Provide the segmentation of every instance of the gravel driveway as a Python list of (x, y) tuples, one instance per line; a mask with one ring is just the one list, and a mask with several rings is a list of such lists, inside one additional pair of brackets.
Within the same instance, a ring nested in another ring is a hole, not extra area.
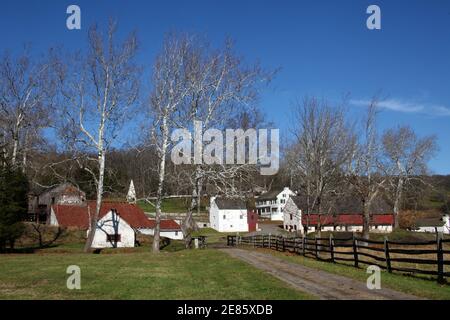
[(220, 249), (233, 257), (244, 261), (257, 268), (265, 271), (279, 279), (304, 292), (314, 295), (319, 299), (346, 300), (403, 300), (418, 299), (417, 297), (392, 290), (384, 288), (377, 290), (369, 290), (363, 282), (326, 272), (283, 260), (270, 254), (235, 248)]

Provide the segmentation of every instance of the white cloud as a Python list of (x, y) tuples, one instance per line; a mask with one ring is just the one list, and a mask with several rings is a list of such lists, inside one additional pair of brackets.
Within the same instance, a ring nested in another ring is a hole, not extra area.
[[(423, 104), (408, 102), (397, 99), (385, 99), (387, 100), (380, 101), (377, 105), (381, 108), (393, 111), (408, 113), (425, 114), (435, 116), (450, 116), (450, 108), (441, 105)], [(354, 105), (361, 106), (366, 106), (370, 104), (370, 100), (351, 100), (350, 103)]]

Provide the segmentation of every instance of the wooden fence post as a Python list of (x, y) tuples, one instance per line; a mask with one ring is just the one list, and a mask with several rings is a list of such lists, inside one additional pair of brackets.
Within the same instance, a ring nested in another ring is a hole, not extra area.
[(302, 240), (302, 255), (305, 256), (306, 254), (306, 236), (304, 233)]
[(279, 241), (279, 236), (277, 236), (276, 239), (276, 251), (278, 251)]
[(270, 250), (272, 248), (271, 243), (271, 233), (269, 233), (268, 240), (268, 246)]
[(282, 236), (282, 251), (285, 252), (285, 238), (286, 237)]
[(438, 282), (439, 284), (443, 284), (445, 283), (444, 274), (444, 260), (442, 244), (442, 238), (439, 234), (437, 241), (437, 255), (438, 271), (437, 269), (438, 275)]
[(385, 237), (384, 242), (384, 249), (385, 253), (386, 267), (388, 272), (391, 273), (392, 273), (391, 263), (389, 249), (389, 243), (387, 237)]
[(357, 242), (354, 232), (353, 234), (353, 249), (354, 261), (354, 265), (357, 269), (359, 266), (358, 259)]
[(329, 240), (330, 256), (332, 264), (333, 263), (335, 263), (334, 256), (334, 241), (332, 233), (330, 233)]
[(319, 258), (318, 253), (318, 245), (317, 238), (316, 234), (314, 238), (315, 246), (315, 254), (317, 260)]

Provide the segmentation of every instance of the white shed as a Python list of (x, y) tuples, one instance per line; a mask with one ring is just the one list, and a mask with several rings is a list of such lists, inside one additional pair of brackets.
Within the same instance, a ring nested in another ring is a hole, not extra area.
[[(180, 226), (175, 220), (169, 219), (165, 219), (160, 221), (160, 236), (163, 237), (176, 240), (180, 240), (184, 239), (182, 230)], [(140, 234), (141, 233), (147, 235), (154, 235), (154, 229), (156, 225), (156, 221), (152, 219), (150, 220), (149, 220), (151, 224), (151, 228), (139, 229)]]
[(243, 200), (231, 198), (220, 198), (212, 197), (210, 201), (210, 207), (209, 211), (210, 223), (210, 227), (220, 232), (249, 232), (249, 227), (247, 217), (247, 211), (246, 204)]

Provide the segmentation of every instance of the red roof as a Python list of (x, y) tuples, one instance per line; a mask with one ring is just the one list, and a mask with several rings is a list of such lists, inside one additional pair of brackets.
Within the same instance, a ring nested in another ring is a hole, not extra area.
[[(163, 230), (181, 230), (181, 228), (179, 224), (173, 220), (161, 220), (160, 223), (160, 229)], [(152, 225), (151, 229), (152, 228), (154, 228), (156, 224), (156, 221), (152, 219), (153, 220), (149, 220)]]
[[(309, 214), (309, 225), (314, 226), (318, 224), (320, 216), (320, 222), (322, 226), (329, 225), (352, 225), (363, 226), (363, 215), (359, 214), (340, 214), (335, 216), (327, 215)], [(392, 225), (394, 222), (394, 218), (392, 214), (376, 214), (371, 217), (370, 225)], [(306, 225), (308, 221), (308, 215), (302, 215), (302, 224)]]
[[(89, 221), (89, 212), (92, 216), (95, 213), (96, 203), (91, 201), (86, 205), (82, 206), (78, 205), (53, 205), (52, 207), (59, 225), (67, 227), (76, 227), (84, 229), (88, 229)], [(126, 221), (132, 228), (152, 228), (153, 225), (147, 217), (141, 208), (133, 204), (117, 202), (103, 202), (101, 208), (99, 215), (99, 219), (104, 216), (113, 209), (115, 209), (120, 217)]]

